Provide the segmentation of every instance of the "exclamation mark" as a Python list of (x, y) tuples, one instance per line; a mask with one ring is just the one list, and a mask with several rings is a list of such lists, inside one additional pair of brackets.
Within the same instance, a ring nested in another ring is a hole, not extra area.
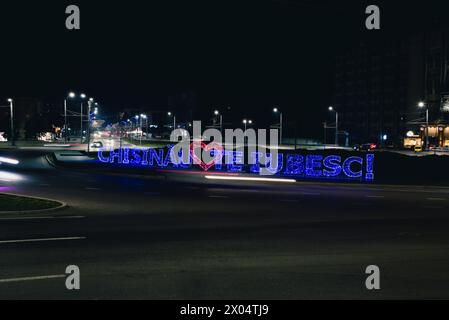
[(365, 179), (370, 181), (374, 180), (374, 173), (373, 169), (374, 163), (374, 154), (367, 154), (366, 157), (366, 174)]

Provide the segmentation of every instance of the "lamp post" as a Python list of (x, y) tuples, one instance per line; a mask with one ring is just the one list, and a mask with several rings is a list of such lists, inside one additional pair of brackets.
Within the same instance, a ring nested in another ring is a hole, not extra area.
[(176, 117), (173, 113), (172, 115), (172, 112), (169, 112), (167, 113), (169, 117), (173, 116), (173, 130), (177, 129), (176, 128)]
[(10, 118), (11, 136), (11, 145), (14, 146), (15, 146), (15, 142), (14, 125), (14, 112), (13, 103), (13, 99), (9, 98), (7, 101), (9, 102), (10, 106)]
[(335, 110), (333, 106), (330, 106), (329, 109), (330, 112), (335, 112), (335, 145), (338, 146), (338, 122), (339, 120), (338, 111)]
[[(80, 143), (84, 142), (83, 141), (83, 101), (81, 101), (80, 106), (80, 140), (81, 138)], [(83, 93), (80, 95), (81, 99), (85, 99), (86, 97), (87, 96)]]
[(89, 98), (88, 103), (88, 116), (87, 133), (87, 148), (88, 154), (90, 151), (90, 144), (91, 126), (91, 114), (92, 104), (94, 101), (94, 99), (93, 98)]
[(422, 109), (422, 108), (426, 108), (426, 121), (425, 138), (425, 149), (427, 149), (429, 145), (429, 110), (425, 103), (421, 101), (421, 102), (418, 103), (418, 107)]
[[(67, 96), (64, 100), (64, 137), (66, 143), (67, 141)], [(76, 97), (75, 93), (73, 92), (71, 92), (68, 94), (68, 98), (72, 98), (72, 99)]]
[(223, 133), (223, 117), (221, 113), (217, 110), (214, 111), (215, 116), (219, 116), (220, 130), (221, 133)]
[(275, 114), (279, 113), (279, 131), (280, 129), (279, 138), (279, 144), (282, 145), (282, 141), (283, 123), (283, 115), (277, 107), (276, 106), (273, 110), (273, 111)]
[(145, 130), (146, 134), (146, 138), (148, 141), (148, 116), (144, 114), (143, 117), (145, 120), (145, 124), (146, 132)]
[(250, 125), (254, 122), (251, 120), (244, 119), (243, 122), (245, 130), (246, 133), (247, 129), (247, 125)]

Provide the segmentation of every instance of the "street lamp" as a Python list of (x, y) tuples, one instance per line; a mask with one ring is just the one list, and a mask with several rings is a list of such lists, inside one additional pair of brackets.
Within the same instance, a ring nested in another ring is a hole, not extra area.
[(247, 126), (248, 124), (250, 125), (254, 122), (251, 120), (244, 119), (243, 122), (245, 128), (245, 132), (247, 130)]
[(220, 130), (221, 134), (223, 131), (223, 117), (221, 113), (217, 110), (215, 110), (214, 113), (215, 116), (219, 116)]
[(425, 139), (425, 149), (427, 149), (429, 145), (429, 110), (426, 106), (425, 102), (421, 101), (418, 104), (419, 109), (426, 108), (426, 122)]
[[(83, 141), (83, 103), (81, 100), (80, 109), (80, 140), (81, 138), (80, 143), (84, 142)], [(80, 93), (80, 98), (83, 100), (87, 98), (86, 94), (82, 93), (81, 95)]]
[(338, 113), (333, 106), (329, 106), (329, 108), (328, 108), (330, 112), (335, 112), (335, 145), (338, 146), (338, 119), (339, 121)]
[(142, 118), (145, 119), (146, 135), (148, 139), (148, 116), (146, 114), (142, 114)]
[(176, 116), (171, 113), (173, 112), (169, 112), (166, 114), (170, 117), (173, 116), (173, 130), (177, 129), (176, 128)]
[[(64, 136), (65, 142), (67, 142), (67, 96), (64, 100)], [(70, 92), (68, 95), (68, 98), (70, 98), (72, 99), (76, 97), (76, 94), (74, 92)]]
[(10, 106), (10, 118), (11, 136), (11, 145), (14, 146), (15, 146), (15, 142), (14, 127), (14, 123), (13, 119), (14, 115), (13, 104), (13, 99), (10, 98), (6, 100), (9, 102)]
[(279, 113), (279, 131), (280, 129), (279, 138), (279, 144), (282, 145), (282, 141), (283, 123), (283, 115), (277, 107), (276, 106), (273, 110), (273, 111), (275, 114)]

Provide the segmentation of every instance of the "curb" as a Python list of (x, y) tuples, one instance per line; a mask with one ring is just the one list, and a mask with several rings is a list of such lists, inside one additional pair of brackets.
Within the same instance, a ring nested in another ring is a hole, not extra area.
[(50, 201), (60, 203), (60, 205), (56, 207), (52, 208), (44, 209), (31, 210), (11, 211), (0, 211), (0, 214), (22, 214), (39, 213), (43, 213), (55, 211), (68, 207), (67, 203), (60, 201), (52, 199), (23, 195), (11, 193), (0, 193), (1, 194), (29, 198), (36, 199)]

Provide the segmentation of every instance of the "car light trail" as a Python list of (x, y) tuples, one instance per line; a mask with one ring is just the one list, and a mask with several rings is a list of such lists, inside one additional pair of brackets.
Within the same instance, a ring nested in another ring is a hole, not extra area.
[(22, 177), (19, 175), (14, 173), (2, 171), (0, 171), (0, 181), (11, 182), (18, 181), (22, 180)]
[(4, 157), (0, 157), (0, 164), (3, 163), (13, 164), (15, 165), (19, 164), (19, 161), (18, 160)]
[(296, 183), (296, 180), (292, 179), (288, 179), (270, 178), (266, 178), (246, 177), (241, 177), (221, 176), (216, 176), (206, 175), (205, 178), (209, 180), (221, 180), (240, 181), (244, 181), (265, 182), (271, 182), (292, 183)]
[(44, 147), (56, 147), (54, 148), (61, 147), (71, 147), (71, 145), (69, 144), (44, 144)]

